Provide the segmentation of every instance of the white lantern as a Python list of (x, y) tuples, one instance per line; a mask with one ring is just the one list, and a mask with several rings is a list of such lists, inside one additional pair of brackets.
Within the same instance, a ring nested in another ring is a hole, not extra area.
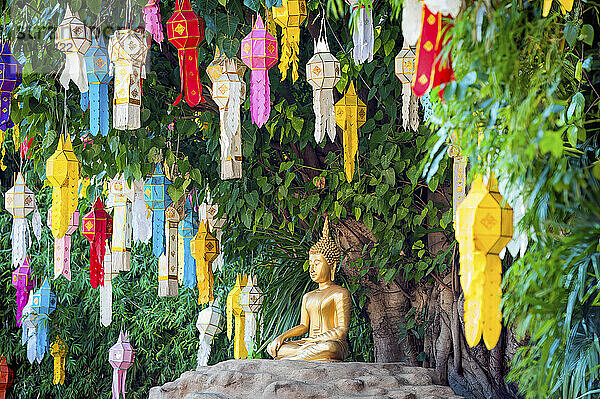
[(106, 206), (113, 209), (113, 228), (111, 240), (112, 262), (113, 268), (116, 273), (130, 270), (132, 237), (132, 216), (131, 203), (134, 199), (134, 190), (128, 185), (126, 179), (122, 176), (109, 180), (109, 193)]
[(197, 319), (196, 326), (200, 333), (199, 340), (200, 340), (197, 363), (198, 368), (207, 365), (211, 347), (211, 343), (215, 335), (221, 331), (220, 325), (222, 314), (218, 298), (208, 304), (210, 305), (202, 310), (199, 314)]
[(60, 81), (65, 90), (68, 90), (70, 80), (74, 82), (82, 93), (87, 92), (89, 88), (85, 62), (83, 56), (91, 45), (92, 41), (92, 36), (91, 29), (86, 26), (77, 15), (72, 13), (69, 6), (67, 5), (64, 18), (58, 27), (56, 31), (55, 43), (57, 48), (66, 54), (65, 66), (61, 75)]
[(414, 49), (408, 45), (405, 40), (403, 47), (395, 58), (395, 73), (402, 84), (402, 118), (403, 128), (406, 129), (410, 122), (410, 127), (413, 131), (417, 130), (419, 125), (418, 108), (418, 100), (412, 90), (411, 84), (416, 70), (415, 66), (416, 62), (416, 54)]
[(354, 46), (352, 54), (355, 64), (359, 65), (365, 62), (370, 62), (373, 60), (374, 48), (374, 29), (372, 12), (373, 10), (373, 4), (368, 5), (362, 4), (360, 0), (345, 0), (349, 5), (352, 14), (358, 14), (355, 20), (352, 34)]
[(12, 243), (12, 263), (14, 267), (20, 266), (25, 259), (26, 253), (31, 245), (30, 228), (26, 217), (35, 210), (33, 224), (34, 233), (39, 240), (41, 233), (41, 217), (38, 211), (34, 193), (26, 186), (24, 176), (19, 172), (16, 177), (14, 186), (5, 193), (5, 208), (13, 217), (12, 231), (11, 235)]
[(146, 78), (145, 67), (146, 58), (149, 47), (143, 34), (130, 29), (122, 29), (114, 32), (109, 41), (108, 50), (111, 63), (111, 70), (115, 77), (115, 82), (113, 106), (113, 128), (121, 130), (136, 129), (141, 127), (140, 111), (141, 105), (142, 86), (141, 79)]
[[(159, 280), (158, 295), (161, 297), (170, 297), (178, 295), (178, 231), (179, 223), (184, 217), (183, 210), (184, 212), (183, 203), (181, 199), (177, 203), (173, 203), (166, 208), (165, 215), (166, 219), (165, 234), (166, 240), (165, 245), (166, 251), (159, 258)], [(180, 198), (185, 199), (185, 195)]]
[(112, 279), (120, 272), (115, 268), (112, 260), (114, 255), (111, 251), (111, 246), (107, 241), (103, 264), (103, 285), (99, 285), (100, 299), (100, 324), (105, 327), (108, 327), (112, 322), (112, 305), (113, 301), (112, 294), (113, 293), (112, 286)]
[(241, 125), (240, 108), (242, 101), (245, 97), (245, 84), (240, 77), (235, 61), (231, 59), (228, 63), (227, 71), (214, 81), (213, 86), (213, 99), (219, 107), (220, 111), (220, 121), (221, 133), (220, 137), (221, 155), (221, 179), (233, 179), (242, 177)]
[(263, 293), (261, 289), (255, 285), (257, 278), (249, 275), (247, 285), (242, 290), (239, 297), (240, 305), (245, 314), (245, 322), (244, 343), (249, 354), (253, 351), (256, 334), (257, 319), (263, 300)]
[(331, 141), (335, 142), (336, 128), (334, 108), (333, 89), (339, 81), (341, 77), (340, 62), (330, 53), (325, 34), (321, 34), (318, 41), (315, 44), (315, 53), (306, 65), (307, 82), (313, 87), (313, 106), (316, 118), (315, 123), (314, 137), (317, 143), (321, 143), (327, 133)]

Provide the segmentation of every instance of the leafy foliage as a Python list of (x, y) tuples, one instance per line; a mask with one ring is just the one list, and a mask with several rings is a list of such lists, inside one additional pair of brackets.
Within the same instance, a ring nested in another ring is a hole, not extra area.
[(520, 383), (521, 390), (529, 398), (564, 397), (592, 397), (599, 392), (597, 361), (599, 356), (596, 303), (598, 279), (598, 177), (600, 149), (598, 145), (598, 93), (595, 87), (599, 74), (594, 35), (598, 31), (597, 4), (575, 2), (573, 11), (562, 17), (555, 11), (547, 18), (541, 18), (540, 2), (520, 2), (505, 0), (486, 5), (482, 26), (477, 27), (477, 16), (483, 3), (470, 3), (456, 22), (450, 43), (456, 81), (448, 84), (443, 93), (443, 101), (437, 101), (431, 123), (439, 129), (429, 140), (432, 149), (424, 165), (426, 174), (433, 176), (444, 157), (444, 146), (456, 132), (458, 144), (469, 159), (472, 174), (494, 171), (508, 187), (506, 197), (511, 203), (518, 197), (523, 198), (527, 211), (520, 224), (522, 230), (529, 233), (530, 246), (526, 255), (515, 261), (504, 276), (504, 316), (524, 345), (513, 359), (509, 378)]

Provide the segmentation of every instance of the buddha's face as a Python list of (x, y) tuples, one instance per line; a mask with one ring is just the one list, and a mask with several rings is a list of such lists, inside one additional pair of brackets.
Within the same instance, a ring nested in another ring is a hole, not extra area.
[(321, 254), (309, 254), (309, 270), (310, 276), (313, 281), (317, 283), (322, 283), (326, 282), (331, 281), (331, 269), (325, 257)]

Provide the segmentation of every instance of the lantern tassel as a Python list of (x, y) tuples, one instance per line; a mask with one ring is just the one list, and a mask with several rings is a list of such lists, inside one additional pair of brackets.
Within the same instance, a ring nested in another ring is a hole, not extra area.
[[(419, 126), (419, 118), (418, 114), (419, 108), (418, 101), (419, 101), (417, 97), (413, 95), (411, 95), (410, 102), (410, 106), (409, 117), (411, 131), (412, 130), (416, 132)], [(403, 91), (405, 86), (410, 86), (407, 84), (403, 86)]]
[(109, 129), (109, 85), (106, 83), (100, 83), (98, 88), (99, 122), (99, 129), (101, 133), (104, 137), (108, 135)]
[(153, 232), (152, 237), (152, 242), (153, 252), (154, 256), (159, 257), (165, 252), (165, 238), (164, 234), (165, 218), (165, 212), (160, 210), (155, 210), (153, 213), (153, 223), (152, 228)]
[(268, 73), (266, 69), (259, 70), (258, 68), (251, 71), (251, 113), (252, 121), (260, 128), (265, 124), (269, 117), (270, 113), (270, 85)]
[(97, 289), (100, 284), (100, 286), (104, 285), (103, 276), (103, 261), (106, 250), (105, 245), (105, 239), (95, 239), (90, 245), (90, 281), (93, 289)]
[(55, 279), (62, 275), (69, 281), (71, 281), (70, 258), (71, 246), (72, 240), (70, 235), (66, 235), (60, 238), (55, 239), (54, 254), (54, 275), (53, 279)]
[[(348, 182), (352, 182), (353, 177), (355, 172), (356, 163), (358, 160), (358, 129), (355, 123), (350, 123), (346, 122), (346, 129), (343, 130), (343, 140), (344, 162), (344, 168), (346, 177)], [(350, 120), (352, 116), (348, 116), (348, 120)]]
[(197, 367), (207, 366), (211, 350), (211, 345), (212, 337), (205, 335), (200, 338), (199, 348), (197, 355)]
[(256, 333), (256, 313), (250, 312), (245, 314), (245, 321), (244, 340), (245, 346), (248, 353), (254, 353), (254, 344)]
[(82, 54), (78, 52), (66, 53), (65, 65), (59, 81), (67, 91), (69, 88), (69, 82), (72, 80), (77, 86), (82, 93), (87, 92), (89, 88), (86, 70), (85, 62)]
[(185, 90), (185, 100), (190, 107), (194, 107), (200, 103), (205, 103), (205, 100), (202, 96), (202, 89), (199, 77), (197, 54), (197, 49), (184, 48), (178, 50), (178, 53), (180, 68), (181, 91), (173, 104), (173, 106), (179, 105)]
[(13, 267), (17, 267), (22, 264), (25, 259), (26, 253), (31, 244), (31, 238), (28, 224), (26, 218), (13, 218), (11, 237), (12, 243), (12, 261)]
[(326, 132), (332, 143), (335, 141), (336, 129), (334, 109), (333, 90), (331, 89), (315, 89), (313, 92), (313, 108), (316, 115), (314, 136), (317, 143), (321, 143), (324, 138)]
[(288, 26), (282, 29), (282, 51), (280, 59), (279, 68), (282, 76), (280, 81), (283, 81), (287, 76), (287, 72), (291, 63), (292, 69), (292, 81), (294, 82), (299, 78), (298, 69), (298, 64), (299, 60), (298, 55), (299, 51), (300, 29), (299, 27), (292, 26)]
[(357, 64), (361, 64), (365, 62), (370, 62), (373, 60), (374, 40), (374, 30), (372, 12), (372, 7), (362, 7), (356, 11), (360, 14), (356, 20), (356, 25), (353, 32), (353, 40), (354, 44), (353, 53), (353, 59)]
[(36, 358), (39, 364), (42, 361), (48, 348), (49, 342), (49, 319), (48, 315), (42, 315), (38, 314), (37, 340), (37, 354)]
[[(10, 117), (10, 107), (0, 107), (0, 129), (3, 133), (8, 129), (15, 126)], [(0, 98), (1, 104), (10, 104), (12, 93), (5, 91), (0, 91)]]
[(143, 191), (137, 189), (132, 206), (132, 231), (133, 235), (132, 237), (134, 242), (138, 242), (147, 243), (152, 235), (152, 214), (145, 203)]
[(241, 97), (241, 86), (237, 85), (231, 84), (230, 88), (228, 108), (221, 110), (221, 134), (220, 138), (221, 150), (221, 180), (240, 178), (242, 177), (242, 165), (240, 159), (236, 159), (239, 155), (236, 150), (241, 147), (241, 143), (236, 143), (241, 137), (240, 113)]

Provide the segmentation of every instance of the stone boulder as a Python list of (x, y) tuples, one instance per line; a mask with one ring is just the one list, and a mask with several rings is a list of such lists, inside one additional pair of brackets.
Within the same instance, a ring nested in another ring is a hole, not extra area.
[(196, 371), (185, 372), (178, 380), (150, 389), (149, 399), (276, 399), (318, 399), (341, 398), (398, 399), (462, 399), (447, 386), (440, 385), (440, 378), (434, 370), (424, 368), (403, 366), (397, 363), (356, 363), (346, 362), (336, 363), (281, 360), (229, 360), (212, 366), (201, 367)]

